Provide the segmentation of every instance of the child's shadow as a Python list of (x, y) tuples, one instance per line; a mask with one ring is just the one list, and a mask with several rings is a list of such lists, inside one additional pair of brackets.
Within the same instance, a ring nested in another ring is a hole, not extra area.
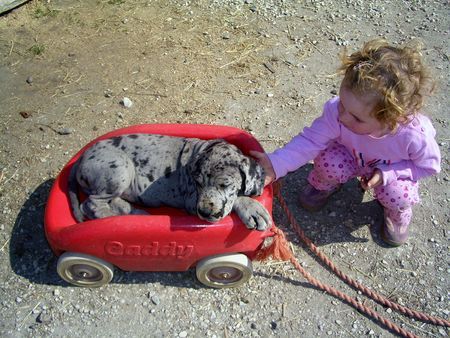
[[(378, 202), (363, 191), (359, 184), (359, 181), (355, 179), (348, 182), (335, 194), (330, 197), (328, 203), (319, 212), (310, 212), (302, 208), (299, 203), (299, 193), (304, 188), (307, 183), (307, 177), (312, 168), (312, 165), (305, 165), (297, 171), (286, 176), (282, 182), (282, 189), (281, 193), (294, 217), (307, 236), (311, 239), (314, 244), (320, 246), (332, 243), (347, 242), (367, 242), (371, 239), (383, 247), (384, 245), (378, 234), (383, 220), (382, 209)], [(289, 224), (283, 209), (275, 202), (274, 215), (275, 220), (279, 220), (283, 224)]]

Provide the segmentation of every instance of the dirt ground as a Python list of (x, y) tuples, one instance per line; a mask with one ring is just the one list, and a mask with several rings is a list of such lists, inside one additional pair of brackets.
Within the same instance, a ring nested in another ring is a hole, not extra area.
[[(425, 111), (433, 120), (443, 158), (441, 174), (421, 182), (421, 204), (416, 207), (409, 243), (399, 248), (387, 248), (377, 236), (382, 219), (381, 209), (368, 193), (363, 196), (356, 181), (349, 182), (322, 211), (313, 214), (300, 209), (297, 203), (298, 188), (304, 184), (310, 165), (286, 177), (283, 195), (305, 232), (342, 271), (371, 289), (409, 308), (449, 319), (449, 175), (448, 171), (449, 109), (450, 6), (448, 1), (403, 0), (355, 1), (322, 0), (318, 1), (248, 0), (211, 1), (117, 0), (78, 1), (32, 1), (0, 17), (0, 337), (68, 337), (83, 334), (89, 337), (268, 337), (392, 337), (395, 333), (342, 301), (311, 286), (289, 263), (269, 262), (256, 265), (254, 278), (240, 288), (215, 290), (202, 287), (192, 271), (181, 273), (144, 273), (116, 271), (112, 284), (96, 289), (86, 289), (69, 286), (56, 275), (56, 260), (46, 242), (43, 229), (43, 214), (51, 184), (66, 162), (88, 141), (113, 129), (141, 123), (204, 123), (237, 126), (254, 134), (269, 152), (282, 145), (320, 114), (324, 102), (337, 93), (340, 79), (335, 73), (339, 53), (345, 45), (352, 52), (370, 38), (383, 36), (394, 43), (405, 43), (416, 37), (424, 43), (424, 57), (439, 84), (438, 91), (428, 102)], [(406, 330), (423, 337), (447, 337), (449, 329), (412, 319), (372, 301), (337, 278), (301, 243), (276, 202), (273, 219), (285, 231), (302, 266), (319, 280), (335, 287), (374, 309)], [(127, 109), (120, 102), (127, 97), (134, 103)]]

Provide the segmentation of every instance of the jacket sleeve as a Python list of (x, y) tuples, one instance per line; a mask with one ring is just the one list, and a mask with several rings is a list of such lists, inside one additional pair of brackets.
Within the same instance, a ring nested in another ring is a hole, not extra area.
[(434, 138), (435, 132), (434, 128), (431, 128), (428, 133), (417, 133), (413, 134), (410, 141), (406, 146), (408, 150), (409, 159), (405, 160), (389, 165), (380, 165), (379, 168), (383, 174), (383, 185), (389, 184), (391, 182), (398, 179), (408, 179), (413, 181), (417, 181), (422, 178), (436, 174), (440, 172), (441, 154), (437, 143)]
[(338, 121), (338, 117), (336, 100), (330, 100), (325, 104), (323, 114), (314, 121), (310, 127), (305, 127), (303, 132), (294, 137), (291, 141), (281, 148), (268, 155), (275, 172), (276, 179), (283, 177), (288, 173), (294, 171), (316, 157), (320, 151), (326, 148), (330, 142), (338, 137), (340, 133), (340, 129)]

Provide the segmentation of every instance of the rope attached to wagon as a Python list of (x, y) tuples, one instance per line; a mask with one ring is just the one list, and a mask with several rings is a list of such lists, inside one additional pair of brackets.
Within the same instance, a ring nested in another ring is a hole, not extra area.
[[(376, 319), (389, 329), (404, 337), (412, 338), (417, 336), (403, 329), (382, 316), (374, 310), (342, 292), (328, 285), (322, 283), (315, 278), (301, 266), (291, 250), (288, 242), (283, 231), (275, 226), (271, 230), (275, 233), (271, 246), (262, 248), (255, 259), (262, 261), (271, 257), (276, 260), (290, 261), (295, 267), (304, 277), (307, 281), (317, 288), (326, 292), (346, 302), (358, 310)], [(450, 327), (450, 322), (446, 320), (428, 315), (408, 308), (391, 301), (385, 297), (373, 291), (349, 277), (339, 270), (331, 260), (323, 253), (318, 248), (307, 236), (296, 221), (281, 193), (281, 183), (274, 183), (274, 193), (292, 226), (305, 245), (341, 279), (350, 286), (362, 292), (368, 297), (382, 305), (386, 306), (401, 313), (424, 322), (428, 322), (437, 325)]]

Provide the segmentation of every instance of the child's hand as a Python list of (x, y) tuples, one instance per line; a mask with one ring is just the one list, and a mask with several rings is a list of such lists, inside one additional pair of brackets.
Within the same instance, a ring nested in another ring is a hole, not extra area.
[(264, 184), (265, 186), (269, 184), (273, 181), (275, 180), (275, 173), (272, 165), (266, 153), (263, 153), (255, 151), (250, 151), (250, 155), (254, 157), (264, 169), (266, 175)]
[(381, 171), (379, 169), (375, 169), (371, 177), (369, 178), (362, 177), (361, 180), (361, 185), (364, 190), (367, 190), (372, 189), (382, 184), (383, 180), (383, 176)]

